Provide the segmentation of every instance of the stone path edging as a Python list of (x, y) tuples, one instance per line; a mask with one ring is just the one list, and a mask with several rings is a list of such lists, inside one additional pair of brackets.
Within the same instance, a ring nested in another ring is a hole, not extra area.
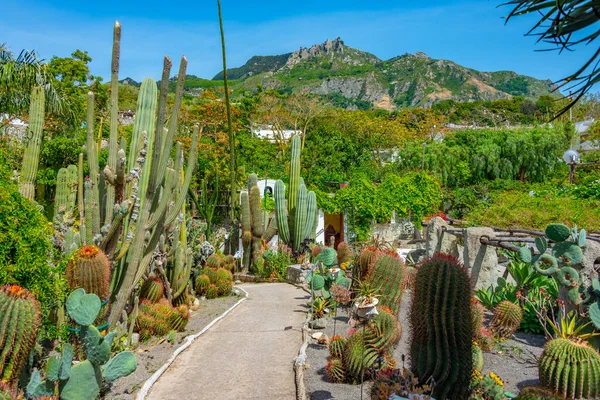
[(144, 384), (136, 396), (136, 400), (144, 400), (154, 384), (167, 369), (176, 359), (180, 353), (187, 349), (195, 340), (211, 328), (215, 324), (223, 318), (244, 301), (248, 299), (248, 292), (239, 286), (234, 287), (244, 292), (245, 296), (237, 302), (222, 314), (216, 318), (199, 332), (195, 334), (186, 337), (184, 344), (177, 348), (167, 362), (152, 375)]

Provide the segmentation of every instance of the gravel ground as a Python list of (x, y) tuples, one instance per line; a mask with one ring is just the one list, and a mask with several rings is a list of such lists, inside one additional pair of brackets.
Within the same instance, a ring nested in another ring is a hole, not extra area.
[[(545, 341), (543, 336), (517, 333), (513, 338), (501, 343), (495, 351), (484, 353), (484, 373), (494, 372), (503, 379), (507, 391), (517, 394), (522, 387), (538, 384), (537, 363), (536, 359), (542, 352)], [(360, 385), (340, 384), (334, 384), (328, 381), (325, 375), (325, 368), (329, 354), (327, 346), (319, 345), (316, 340), (311, 339), (307, 352), (307, 359), (308, 367), (305, 372), (305, 385), (311, 400), (353, 400), (361, 398)], [(409, 334), (408, 316), (410, 291), (405, 296), (400, 309), (399, 318), (403, 328), (401, 341), (394, 351), (394, 355), (400, 367), (403, 365), (402, 356), (405, 356), (404, 366), (410, 367), (409, 354)], [(345, 335), (351, 327), (348, 323), (348, 316), (338, 310), (338, 316), (335, 323), (332, 319), (323, 331), (331, 338), (334, 334)], [(370, 399), (370, 384), (365, 382), (363, 390), (364, 399)]]
[(162, 338), (154, 338), (140, 345), (137, 349), (133, 350), (136, 355), (138, 365), (136, 371), (132, 374), (116, 381), (111, 388), (110, 392), (105, 396), (106, 399), (117, 400), (130, 400), (134, 399), (135, 394), (149, 377), (165, 363), (171, 356), (177, 347), (182, 343), (186, 336), (197, 333), (201, 330), (213, 320), (224, 312), (240, 299), (236, 294), (231, 296), (208, 300), (201, 301), (199, 309), (193, 312), (184, 332), (177, 333), (174, 344), (171, 344), (166, 337)]

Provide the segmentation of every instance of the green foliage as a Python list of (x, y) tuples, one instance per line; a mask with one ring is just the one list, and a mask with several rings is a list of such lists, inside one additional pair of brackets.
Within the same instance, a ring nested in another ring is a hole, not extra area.
[[(532, 182), (544, 182), (560, 171), (562, 153), (568, 148), (572, 133), (569, 127), (562, 125), (554, 127), (538, 127), (523, 129), (488, 130), (484, 129), (455, 131), (441, 142), (432, 142), (423, 147), (422, 140), (405, 142), (401, 152), (402, 156), (395, 167), (400, 171), (420, 169), (424, 159), (425, 169), (435, 174), (443, 184), (451, 187), (495, 179), (528, 180)], [(468, 171), (463, 170), (468, 166)]]
[(423, 383), (432, 378), (436, 383), (433, 394), (434, 398), (465, 398), (468, 392), (472, 369), (472, 358), (471, 293), (471, 285), (468, 271), (452, 256), (440, 254), (425, 260), (418, 269), (410, 314), (411, 329), (413, 333), (410, 346), (411, 368)]
[[(62, 271), (63, 266), (59, 267), (52, 265), (53, 254), (51, 238), (52, 231), (49, 223), (45, 218), (36, 208), (34, 204), (21, 196), (13, 183), (0, 178), (0, 232), (0, 284), (15, 284), (27, 289), (40, 301), (42, 313), (46, 318), (51, 311), (61, 305), (66, 297), (67, 287)], [(51, 325), (49, 321), (45, 319), (43, 331)]]
[(285, 281), (287, 274), (287, 267), (293, 263), (291, 251), (286, 246), (280, 246), (279, 250), (276, 253), (270, 250), (266, 250), (263, 254), (264, 262), (264, 269), (259, 274), (264, 278), (269, 278), (276, 277), (280, 281)]
[(0, 380), (6, 382), (16, 382), (23, 366), (28, 359), (29, 355), (35, 344), (41, 321), (40, 308), (38, 301), (29, 291), (16, 285), (8, 285), (0, 287), (0, 324), (1, 328), (0, 333)]
[(551, 388), (565, 397), (574, 398), (597, 398), (600, 394), (600, 354), (585, 342), (577, 342), (563, 338), (557, 338), (547, 343), (539, 360), (539, 370), (540, 380), (543, 386)]

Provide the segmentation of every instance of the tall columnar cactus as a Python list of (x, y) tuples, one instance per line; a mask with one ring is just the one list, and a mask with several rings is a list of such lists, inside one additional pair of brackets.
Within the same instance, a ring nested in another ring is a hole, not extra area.
[(542, 385), (551, 388), (565, 397), (572, 398), (584, 398), (591, 399), (600, 397), (600, 354), (585, 341), (579, 341), (562, 338), (557, 338), (547, 343), (539, 360), (539, 375)]
[(494, 312), (494, 316), (491, 322), (490, 328), (496, 337), (503, 339), (510, 338), (516, 331), (522, 322), (523, 312), (520, 306), (514, 303), (505, 300), (499, 303)]
[(22, 368), (35, 344), (41, 321), (40, 308), (38, 301), (25, 289), (15, 285), (7, 285), (0, 288), (0, 381), (13, 382), (17, 380)]
[(67, 280), (71, 289), (83, 288), (86, 292), (95, 294), (103, 300), (107, 300), (109, 295), (110, 273), (110, 262), (104, 253), (96, 246), (91, 245), (89, 246), (84, 246), (75, 253), (67, 265), (66, 272)]
[(452, 398), (467, 398), (472, 369), (472, 337), (471, 306), (470, 299), (472, 295), (470, 280), (468, 273), (458, 260), (450, 255), (439, 254), (424, 260), (417, 273), (410, 315), (410, 322), (412, 335), (410, 347), (411, 367), (423, 384), (432, 378), (435, 382), (433, 397), (441, 399)]
[(375, 263), (372, 269), (365, 279), (370, 282), (373, 287), (378, 288), (379, 298), (380, 304), (388, 307), (396, 314), (398, 313), (401, 300), (402, 300), (404, 275), (405, 275), (405, 268), (401, 258), (390, 255), (382, 255)]
[(38, 168), (43, 132), (45, 101), (44, 90), (42, 86), (35, 86), (32, 90), (29, 114), (29, 125), (27, 133), (28, 140), (24, 155), (20, 176), (19, 187), (19, 192), (26, 198), (33, 201), (35, 194), (35, 182)]
[(68, 170), (65, 168), (60, 168), (57, 174), (56, 181), (56, 186), (54, 208), (54, 223), (59, 223), (63, 222), (59, 219), (59, 216), (67, 211), (67, 206), (69, 193), (68, 180)]
[(111, 348), (116, 332), (113, 331), (103, 336), (100, 332), (92, 323), (96, 319), (101, 307), (101, 300), (95, 294), (86, 294), (84, 289), (77, 289), (71, 293), (66, 302), (67, 313), (78, 326), (78, 334), (84, 354), (86, 359), (72, 366), (73, 350), (70, 344), (63, 345), (62, 353), (51, 357), (48, 362), (47, 373), (47, 381), (42, 381), (39, 370), (34, 371), (27, 386), (27, 392), (28, 398), (37, 398), (45, 396), (53, 396), (56, 388), (60, 391), (60, 399), (69, 400), (94, 399), (99, 395), (101, 387), (105, 384), (109, 384), (121, 377), (131, 374), (137, 367), (137, 362), (133, 353), (129, 351), (123, 351), (111, 358)]
[(285, 186), (281, 180), (276, 181), (274, 197), (276, 205), (276, 216), (277, 226), (281, 240), (288, 245), (295, 251), (299, 251), (302, 243), (306, 239), (314, 239), (316, 236), (316, 230), (318, 219), (316, 196), (312, 191), (308, 193), (300, 174), (300, 153), (301, 141), (300, 136), (296, 135), (292, 138), (290, 152), (291, 156), (289, 185), (287, 203), (285, 196)]
[(244, 270), (251, 271), (256, 264), (258, 259), (262, 258), (262, 243), (271, 240), (273, 236), (277, 233), (277, 226), (273, 218), (268, 218), (265, 222), (264, 213), (261, 206), (261, 192), (257, 185), (258, 179), (256, 174), (250, 174), (248, 178), (248, 191), (242, 191), (240, 199), (241, 203), (242, 217), (241, 216), (243, 251), (243, 262)]

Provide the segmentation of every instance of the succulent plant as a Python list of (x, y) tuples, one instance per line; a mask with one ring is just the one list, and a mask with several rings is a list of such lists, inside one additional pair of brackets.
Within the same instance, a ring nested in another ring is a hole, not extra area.
[(481, 304), (477, 298), (473, 297), (471, 300), (471, 312), (473, 335), (473, 339), (476, 340), (479, 338), (481, 329), (483, 328), (484, 317), (485, 311), (485, 307)]
[(25, 150), (19, 182), (19, 192), (26, 198), (33, 201), (35, 193), (35, 182), (38, 168), (40, 151), (42, 142), (44, 118), (45, 100), (44, 89), (41, 85), (37, 85), (32, 89), (29, 113), (29, 125), (28, 130), (29, 132), (27, 146)]
[(422, 383), (432, 379), (436, 382), (432, 396), (439, 399), (452, 398), (467, 398), (472, 369), (472, 340), (471, 299), (472, 295), (471, 284), (468, 272), (456, 258), (445, 254), (438, 254), (423, 261), (417, 273), (410, 315), (410, 323), (412, 335), (410, 347), (411, 367)]
[(515, 399), (518, 400), (563, 400), (564, 398), (563, 396), (556, 394), (551, 390), (546, 388), (540, 387), (525, 387), (520, 391), (518, 395)]
[(209, 285), (210, 285), (210, 279), (208, 275), (202, 274), (196, 278), (195, 285), (195, 289), (197, 294), (200, 295), (206, 295), (207, 290)]
[(329, 348), (330, 354), (332, 357), (341, 359), (343, 356), (344, 349), (346, 345), (347, 341), (348, 340), (344, 337), (337, 335), (332, 337), (329, 344)]
[(180, 332), (184, 330), (188, 322), (190, 317), (189, 308), (185, 305), (180, 305), (175, 311), (172, 315), (169, 322), (169, 327), (173, 330)]
[(342, 361), (345, 369), (347, 378), (352, 382), (358, 382), (364, 374), (364, 372), (373, 366), (380, 355), (376, 349), (367, 345), (367, 341), (369, 333), (369, 326), (363, 325), (356, 329), (356, 331), (348, 338)]
[(27, 290), (16, 285), (7, 285), (0, 288), (0, 381), (12, 383), (18, 378), (22, 368), (29, 356), (30, 351), (34, 347), (41, 321), (40, 306), (35, 297)]
[(318, 217), (316, 202), (316, 195), (313, 191), (308, 192), (300, 175), (300, 162), (301, 140), (299, 135), (294, 135), (291, 140), (290, 151), (291, 160), (290, 165), (290, 173), (288, 193), (289, 197), (286, 202), (285, 194), (286, 190), (283, 181), (278, 180), (275, 185), (275, 191), (274, 195), (275, 205), (275, 214), (279, 236), (284, 243), (291, 247), (294, 252), (299, 252), (302, 244), (307, 239), (315, 240)]
[(507, 300), (506, 300), (499, 303), (494, 312), (494, 316), (490, 324), (490, 327), (495, 336), (501, 339), (506, 339), (511, 337), (516, 331), (520, 325), (523, 317), (523, 312), (520, 306)]
[(361, 252), (359, 260), (360, 270), (360, 276), (365, 277), (368, 273), (370, 269), (382, 253), (377, 247), (373, 246), (368, 246)]
[(206, 265), (209, 268), (216, 269), (220, 267), (221, 262), (220, 257), (216, 254), (212, 254), (214, 255), (209, 256), (207, 260)]
[(474, 344), (473, 344), (472, 348), (473, 368), (474, 370), (481, 371), (483, 370), (484, 362), (483, 353), (481, 349), (478, 345)]
[(331, 248), (324, 248), (318, 255), (315, 260), (322, 262), (325, 266), (329, 268), (333, 266), (337, 263), (337, 253), (335, 249)]
[(67, 280), (71, 289), (83, 288), (86, 292), (95, 294), (103, 300), (107, 299), (109, 295), (110, 277), (110, 262), (105, 254), (97, 247), (93, 245), (87, 245), (80, 248), (72, 257), (67, 265), (66, 272)]
[(340, 383), (344, 382), (346, 377), (343, 363), (341, 359), (333, 357), (330, 357), (326, 366), (325, 369), (326, 374), (329, 380), (334, 383)]
[(382, 255), (377, 259), (368, 275), (365, 279), (370, 282), (372, 286), (378, 288), (379, 300), (379, 304), (389, 307), (394, 314), (398, 314), (400, 303), (402, 299), (405, 268), (401, 259), (390, 255)]
[(207, 289), (206, 298), (209, 299), (213, 299), (219, 296), (219, 291), (218, 287), (214, 284), (211, 283), (208, 287)]
[(140, 299), (147, 299), (153, 302), (157, 302), (163, 297), (164, 293), (164, 285), (161, 279), (156, 277), (146, 280), (142, 286), (140, 293)]
[(562, 338), (558, 338), (547, 342), (539, 359), (539, 377), (543, 386), (550, 388), (565, 397), (574, 398), (600, 398), (600, 354), (585, 341), (581, 340), (573, 340)]
[(345, 263), (353, 260), (354, 256), (352, 249), (348, 243), (344, 242), (340, 242), (338, 245), (337, 249), (338, 265), (341, 265)]
[(72, 292), (69, 296), (66, 303), (67, 313), (79, 325), (79, 336), (86, 359), (72, 366), (73, 350), (70, 344), (63, 345), (61, 355), (54, 356), (49, 359), (47, 369), (47, 380), (42, 382), (39, 370), (34, 371), (27, 386), (27, 394), (29, 398), (35, 398), (54, 395), (55, 386), (60, 389), (60, 399), (69, 400), (95, 399), (99, 395), (102, 385), (113, 382), (119, 378), (131, 374), (137, 367), (136, 359), (133, 353), (129, 351), (120, 352), (111, 358), (111, 348), (112, 342), (115, 337), (115, 330), (103, 336), (97, 328), (90, 324), (95, 320), (100, 309), (100, 300), (96, 294), (86, 294), (85, 290), (80, 288)]

